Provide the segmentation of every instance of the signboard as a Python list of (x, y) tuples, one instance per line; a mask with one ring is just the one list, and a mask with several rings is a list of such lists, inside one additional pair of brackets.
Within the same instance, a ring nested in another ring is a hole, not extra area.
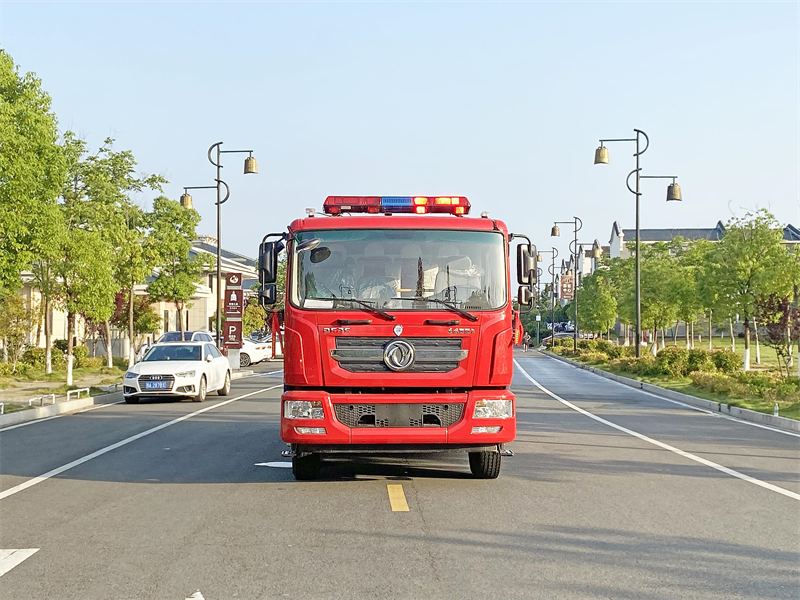
[(243, 310), (243, 290), (239, 289), (225, 289), (224, 313), (227, 319), (234, 317), (241, 319)]
[(541, 315), (537, 314), (535, 320), (538, 322), (542, 321), (541, 320)]
[(565, 300), (572, 300), (574, 297), (574, 277), (571, 275), (561, 275), (559, 282), (560, 284), (560, 289), (559, 298)]
[[(232, 349), (240, 349), (242, 346), (242, 325), (241, 321), (244, 307), (242, 285), (242, 275), (239, 273), (226, 273), (226, 285), (223, 308), (225, 316), (225, 321), (223, 325), (224, 343), (225, 348)], [(234, 361), (238, 363), (238, 351)]]
[(223, 329), (225, 333), (225, 348), (241, 348), (242, 344), (242, 321), (226, 320), (223, 325)]

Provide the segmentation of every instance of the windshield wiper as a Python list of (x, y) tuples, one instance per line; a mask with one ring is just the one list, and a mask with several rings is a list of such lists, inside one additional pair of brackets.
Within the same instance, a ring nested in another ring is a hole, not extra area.
[(438, 304), (442, 305), (473, 322), (478, 321), (478, 317), (471, 313), (459, 307), (453, 303), (448, 301), (435, 298), (430, 298), (416, 297), (414, 298), (401, 298), (408, 300), (419, 301)]
[(396, 316), (390, 314), (384, 310), (380, 309), (368, 302), (354, 298), (342, 298), (332, 295), (329, 297), (325, 297), (315, 298), (313, 299), (340, 301), (352, 302), (361, 306), (370, 311), (380, 315), (390, 321), (396, 320)]

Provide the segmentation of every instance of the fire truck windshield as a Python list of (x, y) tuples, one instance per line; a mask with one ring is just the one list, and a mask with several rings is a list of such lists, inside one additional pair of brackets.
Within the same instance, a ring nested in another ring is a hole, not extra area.
[(294, 254), (292, 258), (292, 302), (301, 308), (324, 309), (342, 308), (333, 299), (354, 299), (383, 310), (448, 310), (447, 304), (471, 311), (494, 310), (503, 307), (507, 301), (504, 241), (501, 233), (445, 230), (354, 230), (298, 231), (294, 237)]

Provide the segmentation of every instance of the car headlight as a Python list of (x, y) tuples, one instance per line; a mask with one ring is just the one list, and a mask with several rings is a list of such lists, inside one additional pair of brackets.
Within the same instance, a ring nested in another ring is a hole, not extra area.
[(138, 374), (134, 372), (128, 371), (125, 374), (124, 378), (127, 379), (136, 379), (138, 376)]
[(513, 417), (513, 404), (511, 400), (493, 400), (483, 399), (476, 402), (474, 414), (474, 418), (495, 418), (504, 419)]
[(284, 417), (295, 419), (320, 419), (324, 418), (324, 413), (321, 401), (292, 401), (284, 401)]
[(195, 376), (196, 372), (197, 371), (191, 370), (193, 371), (188, 371), (177, 373), (176, 372), (176, 377), (182, 378), (183, 377), (187, 378), (191, 378)]

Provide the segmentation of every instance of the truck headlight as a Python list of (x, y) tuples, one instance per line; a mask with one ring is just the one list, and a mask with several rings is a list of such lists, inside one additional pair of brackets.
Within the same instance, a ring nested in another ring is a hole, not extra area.
[(295, 419), (320, 419), (324, 418), (324, 413), (321, 401), (301, 401), (292, 400), (284, 402), (284, 417)]
[(186, 378), (191, 378), (195, 376), (196, 372), (197, 371), (191, 370), (193, 371), (188, 371), (177, 373), (176, 372), (176, 377), (181, 378), (185, 377)]
[(127, 379), (136, 379), (138, 376), (138, 374), (134, 372), (127, 371), (125, 374), (124, 378)]
[(476, 402), (473, 418), (495, 418), (504, 419), (513, 417), (513, 404), (511, 400), (495, 400), (483, 399)]

